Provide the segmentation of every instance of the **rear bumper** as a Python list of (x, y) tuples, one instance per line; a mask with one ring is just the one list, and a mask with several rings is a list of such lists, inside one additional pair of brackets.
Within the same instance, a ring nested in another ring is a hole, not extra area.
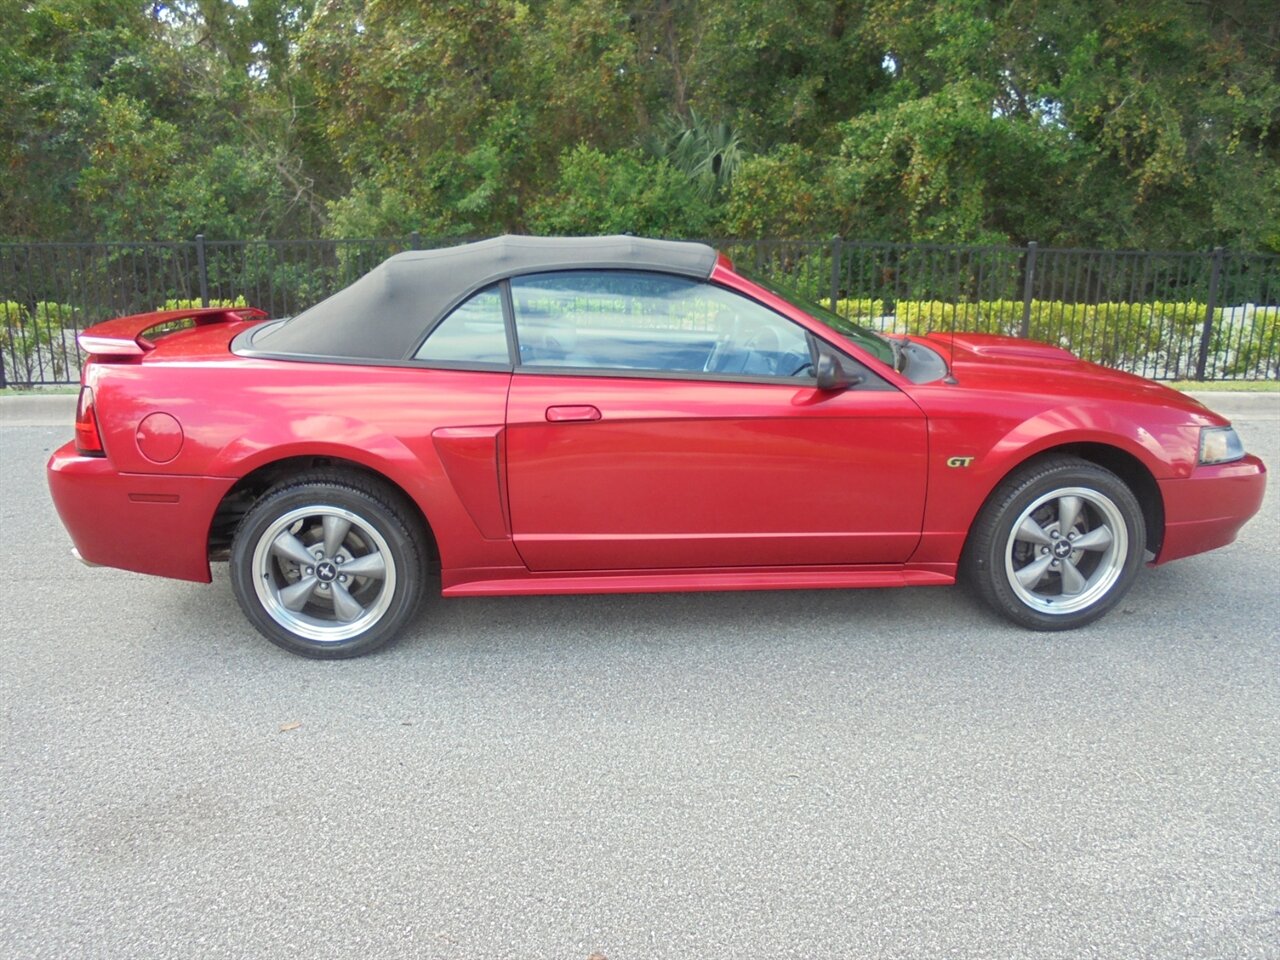
[(1233, 542), (1239, 530), (1260, 508), (1265, 488), (1266, 468), (1258, 457), (1250, 455), (1239, 461), (1223, 465), (1198, 467), (1189, 479), (1159, 481), (1166, 518), (1163, 544), (1154, 564), (1160, 564), (1220, 547)]
[(56, 451), (47, 464), (47, 476), (54, 505), (74, 544), (78, 558), (87, 563), (196, 582), (211, 581), (207, 552), (210, 526), (219, 502), (234, 483), (234, 479), (118, 473), (107, 458), (80, 456), (70, 442)]

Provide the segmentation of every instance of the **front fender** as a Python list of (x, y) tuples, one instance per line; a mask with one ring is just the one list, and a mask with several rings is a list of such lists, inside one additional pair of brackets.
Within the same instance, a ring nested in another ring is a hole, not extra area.
[(1103, 446), (1122, 452), (1140, 463), (1156, 480), (1188, 477), (1195, 466), (1199, 426), (1148, 405), (1071, 401), (1031, 410), (1011, 403), (1005, 398), (974, 397), (970, 406), (930, 411), (930, 466), (924, 537), (913, 561), (956, 562), (978, 512), (996, 487), (1022, 464), (1035, 457), (1063, 447), (1086, 444)]
[(1197, 428), (1184, 425), (1143, 426), (1125, 412), (1096, 405), (1068, 404), (1044, 411), (1014, 426), (994, 443), (984, 458), (989, 471), (1001, 479), (1019, 464), (1044, 452), (1072, 444), (1097, 444), (1119, 449), (1140, 461), (1155, 478), (1188, 476), (1195, 465)]

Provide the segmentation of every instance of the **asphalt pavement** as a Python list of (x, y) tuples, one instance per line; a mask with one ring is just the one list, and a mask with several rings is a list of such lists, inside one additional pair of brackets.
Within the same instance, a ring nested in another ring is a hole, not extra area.
[[(43, 462), (71, 433), (69, 400), (0, 403), (0, 954), (6, 957), (559, 958), (849, 957), (854, 958), (1280, 958), (1280, 502), (1274, 479), (1262, 512), (1230, 547), (1145, 572), (1122, 606), (1101, 622), (1072, 634), (1030, 634), (997, 620), (959, 588), (434, 600), (399, 644), (375, 657), (327, 664), (280, 652), (245, 624), (222, 566), (206, 586), (78, 566), (45, 491)], [(1234, 418), (1249, 448), (1280, 469), (1280, 395), (1210, 400)]]

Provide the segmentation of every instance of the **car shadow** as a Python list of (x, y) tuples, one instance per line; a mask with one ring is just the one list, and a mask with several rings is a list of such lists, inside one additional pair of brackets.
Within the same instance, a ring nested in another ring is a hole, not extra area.
[[(1131, 592), (1108, 616), (1082, 630), (1037, 634), (1007, 623), (985, 607), (964, 585), (924, 588), (787, 590), (442, 598), (438, 576), (430, 577), (419, 613), (396, 642), (370, 656), (374, 659), (448, 658), (507, 657), (514, 653), (552, 657), (570, 652), (640, 649), (693, 651), (702, 648), (751, 648), (779, 643), (888, 645), (1032, 640), (1055, 644), (1114, 634), (1122, 624), (1160, 631), (1179, 606), (1195, 608), (1212, 600), (1212, 590), (1193, 561), (1143, 571)], [(234, 599), (225, 565), (214, 564), (214, 584), (184, 590), (173, 606), (174, 621), (205, 625), (191, 638), (200, 644), (217, 643), (223, 652), (309, 662), (273, 647), (248, 624)]]

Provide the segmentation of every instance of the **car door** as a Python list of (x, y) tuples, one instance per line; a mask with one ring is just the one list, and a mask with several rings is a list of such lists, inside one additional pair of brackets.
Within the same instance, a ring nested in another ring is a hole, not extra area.
[(919, 541), (924, 503), (926, 430), (923, 414), (907, 396), (874, 376), (843, 392), (819, 390), (813, 374), (812, 336), (797, 324), (740, 294), (709, 283), (664, 275), (627, 271), (569, 271), (513, 279), (509, 288), (520, 357), (508, 397), (505, 451), (511, 529), (520, 557), (534, 571), (556, 571), (891, 563), (905, 562)]

